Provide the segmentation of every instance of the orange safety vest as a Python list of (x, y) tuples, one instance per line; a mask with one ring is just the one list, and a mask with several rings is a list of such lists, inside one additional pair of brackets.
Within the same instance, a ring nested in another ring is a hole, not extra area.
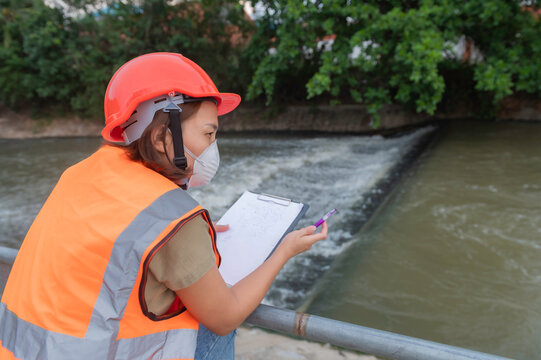
[(198, 322), (181, 304), (178, 298), (167, 314), (158, 316), (148, 312), (144, 299), (144, 293), (149, 264), (153, 256), (188, 220), (200, 215), (207, 221), (218, 267), (221, 259), (216, 246), (216, 234), (207, 211), (185, 192), (167, 178), (137, 162), (130, 161), (123, 149), (105, 145), (88, 158), (65, 171), (30, 228), (12, 268), (0, 305), (0, 359), (192, 359), (195, 353)]

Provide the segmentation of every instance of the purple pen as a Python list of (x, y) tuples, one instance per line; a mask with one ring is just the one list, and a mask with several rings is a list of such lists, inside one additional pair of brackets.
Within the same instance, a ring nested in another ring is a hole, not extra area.
[(332, 215), (337, 212), (337, 209), (333, 209), (325, 215), (313, 225), (317, 228), (318, 227), (324, 222)]

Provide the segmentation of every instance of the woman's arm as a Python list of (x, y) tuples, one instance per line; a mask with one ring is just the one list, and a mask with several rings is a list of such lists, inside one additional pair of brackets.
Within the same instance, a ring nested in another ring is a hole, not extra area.
[(187, 309), (205, 326), (218, 335), (226, 335), (241, 324), (255, 309), (260, 303), (283, 265), (292, 257), (310, 249), (315, 242), (325, 239), (327, 235), (327, 224), (323, 223), (321, 233), (315, 233), (316, 228), (311, 226), (289, 233), (271, 256), (260, 266), (250, 274), (229, 289), (215, 266), (200, 279), (190, 286), (176, 292)]

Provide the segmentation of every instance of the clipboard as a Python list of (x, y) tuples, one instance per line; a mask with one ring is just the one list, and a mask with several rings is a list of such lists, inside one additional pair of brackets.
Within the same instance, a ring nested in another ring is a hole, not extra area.
[(293, 230), (309, 208), (307, 204), (294, 201), (290, 199), (274, 195), (245, 191), (227, 211), (217, 223), (219, 225), (229, 224), (229, 231), (217, 233), (217, 247), (222, 257), (222, 261), (219, 270), (226, 283), (232, 286), (253, 271), (269, 258), (286, 235)]

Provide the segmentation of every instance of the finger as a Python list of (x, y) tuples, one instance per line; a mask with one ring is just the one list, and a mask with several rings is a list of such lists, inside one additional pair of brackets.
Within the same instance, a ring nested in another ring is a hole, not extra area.
[(229, 225), (225, 224), (227, 225), (216, 225), (214, 226), (217, 233), (218, 232), (224, 232), (230, 229)]
[(326, 234), (321, 233), (317, 233), (315, 234), (309, 235), (302, 237), (303, 241), (313, 243), (326, 239)]
[(291, 232), (291, 234), (295, 235), (296, 237), (300, 237), (310, 235), (314, 233), (316, 229), (315, 230), (315, 226), (311, 225)]
[(316, 229), (317, 229), (313, 224), (302, 229), (303, 233), (307, 235), (311, 235), (311, 234), (315, 233)]
[(322, 229), (320, 233), (325, 235), (326, 238), (328, 231), (328, 227), (326, 222), (323, 222), (322, 227)]
[[(326, 222), (324, 222), (320, 225), (321, 227), (321, 232), (320, 230), (319, 234), (324, 233), (326, 236), (327, 232), (327, 226)], [(312, 226), (310, 227), (314, 228), (314, 232), (313, 233), (309, 233), (306, 235), (311, 235), (315, 233), (316, 230), (317, 232), (317, 228), (314, 227), (316, 226)]]
[(322, 227), (321, 232), (304, 236), (305, 239), (310, 242), (314, 243), (321, 240), (326, 239), (328, 232), (328, 228), (326, 223), (324, 222), (322, 225)]
[(303, 241), (305, 241), (313, 244), (319, 241), (326, 239), (326, 235), (325, 235), (321, 233), (319, 233), (315, 234), (306, 236), (303, 237)]

